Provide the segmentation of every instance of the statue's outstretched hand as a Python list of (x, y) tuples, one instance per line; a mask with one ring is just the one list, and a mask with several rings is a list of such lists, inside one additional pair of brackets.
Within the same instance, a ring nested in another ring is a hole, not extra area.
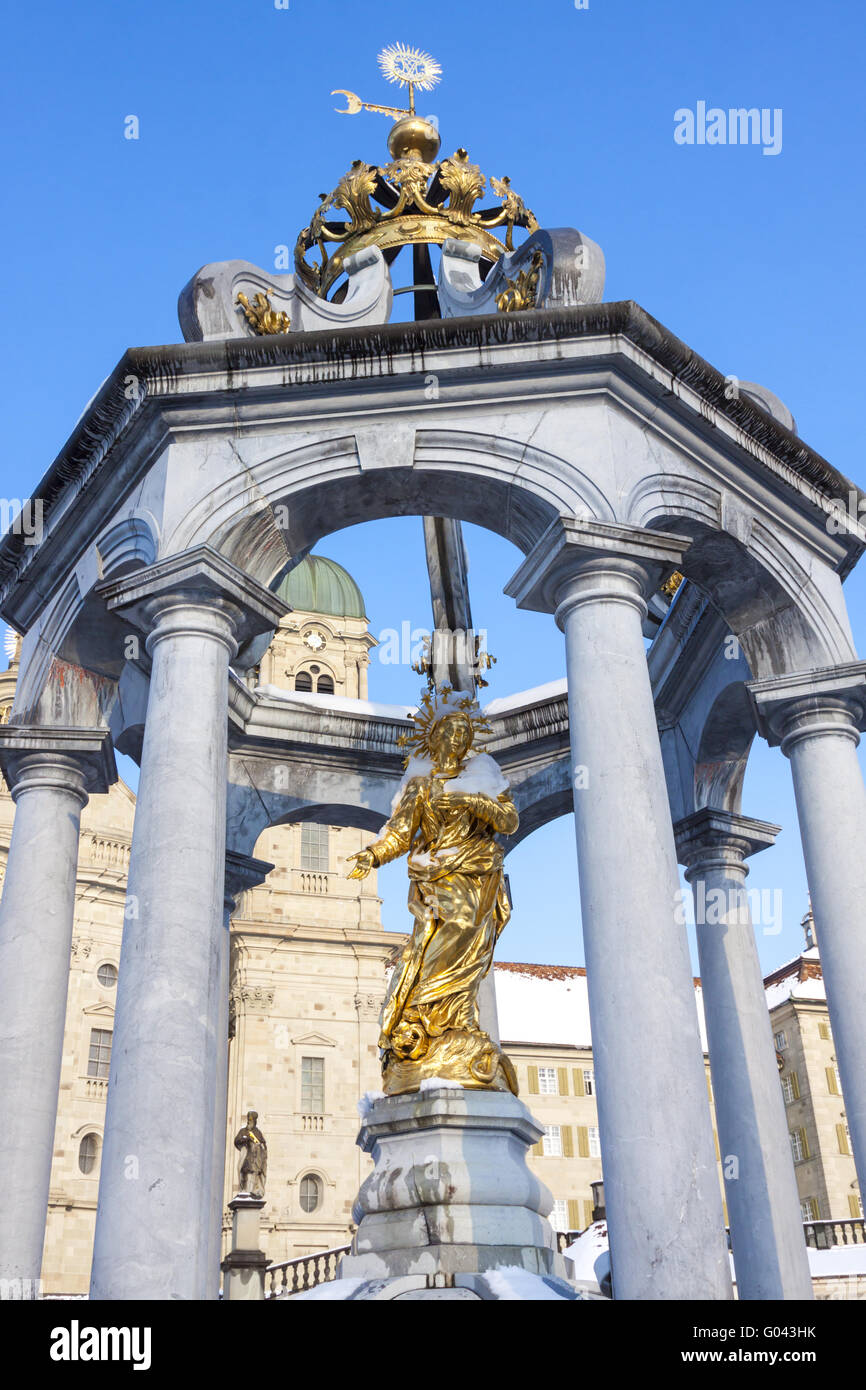
[(372, 869), (376, 867), (375, 859), (372, 853), (368, 850), (363, 850), (348, 857), (346, 862), (357, 861), (354, 868), (346, 875), (350, 879), (358, 879), (362, 880), (366, 878)]

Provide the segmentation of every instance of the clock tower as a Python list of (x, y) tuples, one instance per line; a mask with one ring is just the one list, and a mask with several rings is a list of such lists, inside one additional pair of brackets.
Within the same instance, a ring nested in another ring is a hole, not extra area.
[(272, 643), (252, 677), (254, 684), (307, 693), (367, 699), (369, 652), (377, 643), (367, 629), (363, 597), (357, 585), (347, 571), (334, 561), (318, 555), (310, 555), (294, 568), (275, 590), (291, 610), (281, 622)]

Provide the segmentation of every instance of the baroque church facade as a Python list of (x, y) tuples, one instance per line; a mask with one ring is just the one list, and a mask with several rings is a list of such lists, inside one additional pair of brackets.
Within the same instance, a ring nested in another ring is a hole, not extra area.
[[(362, 882), (346, 880), (347, 859), (374, 838), (362, 830), (300, 822), (268, 828), (255, 846), (255, 857), (274, 865), (264, 883), (241, 894), (232, 917), (226, 1203), (237, 1187), (238, 1155), (231, 1141), (252, 1108), (267, 1139), (269, 1168), (262, 1225), (265, 1248), (273, 1263), (341, 1246), (350, 1239), (352, 1202), (371, 1162), (356, 1146), (358, 1097), (379, 1089), (378, 1018), (390, 969), (406, 938), (383, 928), (375, 872)], [(134, 793), (120, 780), (103, 796), (92, 796), (82, 816), (74, 935), (43, 1274), (45, 1293), (84, 1294), (88, 1288), (128, 865), (135, 807)], [(501, 962), (494, 969), (500, 1036), (516, 1067), (521, 1093), (546, 1131), (529, 1161), (554, 1195), (553, 1224), (560, 1230), (581, 1230), (592, 1220), (592, 1185), (602, 1174), (585, 972), (582, 968)], [(808, 935), (803, 954), (766, 979), (803, 1220), (858, 1218), (862, 1213), (814, 937)], [(371, 647), (363, 598), (351, 575), (326, 557), (310, 556), (284, 580), (279, 592), (290, 607), (250, 682), (301, 701), (366, 700)], [(0, 787), (0, 873), (5, 865), (15, 807), (4, 783)], [(7, 720), (17, 673), (17, 642), (7, 672), (0, 674), (0, 720)], [(136, 1182), (135, 1155), (129, 1156), (129, 1181)]]

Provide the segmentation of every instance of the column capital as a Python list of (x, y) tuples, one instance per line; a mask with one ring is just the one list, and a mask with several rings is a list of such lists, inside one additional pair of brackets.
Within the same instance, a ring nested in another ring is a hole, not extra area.
[(263, 883), (274, 868), (274, 864), (232, 851), (227, 849), (225, 871), (225, 906), (230, 915), (236, 910), (237, 900), (241, 893)]
[(630, 588), (639, 604), (678, 568), (691, 542), (689, 538), (671, 533), (573, 517), (558, 517), (551, 523), (505, 587), (505, 593), (514, 599), (518, 607), (535, 611), (554, 613), (566, 601), (581, 601), (578, 596), (568, 594), (574, 580), (588, 582), (587, 597), (603, 597), (607, 588), (611, 599), (625, 597)]
[(706, 807), (674, 823), (674, 834), (679, 862), (687, 868), (687, 875), (716, 866), (740, 867), (745, 859), (773, 845), (780, 830), (779, 826), (717, 808)]
[(96, 587), (110, 611), (116, 611), (141, 631), (150, 633), (165, 612), (180, 605), (212, 609), (228, 617), (237, 647), (241, 648), (253, 638), (277, 626), (289, 609), (271, 590), (265, 588), (211, 547), (203, 545), (179, 553), (118, 579), (103, 582)]
[(847, 735), (856, 744), (859, 740), (858, 731), (866, 727), (866, 661), (855, 661), (834, 666), (756, 680), (746, 683), (759, 732), (772, 746), (781, 746), (784, 753), (801, 738), (830, 733)]
[(105, 794), (118, 777), (110, 732), (105, 729), (8, 724), (0, 727), (0, 767), (14, 799), (27, 787), (50, 786), (79, 793), (84, 805), (89, 794)]

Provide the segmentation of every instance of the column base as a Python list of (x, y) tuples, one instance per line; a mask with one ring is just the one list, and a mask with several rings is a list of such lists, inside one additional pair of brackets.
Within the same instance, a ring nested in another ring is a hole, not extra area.
[[(554, 1232), (546, 1218), (552, 1207), (552, 1196), (526, 1166), (526, 1153), (543, 1132), (521, 1101), (508, 1092), (448, 1087), (375, 1100), (367, 1109), (357, 1143), (374, 1157), (375, 1169), (361, 1187), (352, 1215), (359, 1226), (350, 1253), (341, 1261), (339, 1280), (353, 1282), (347, 1298), (447, 1297), (488, 1296), (472, 1281), (505, 1268), (570, 1288)], [(384, 1286), (396, 1280), (400, 1286), (390, 1293)]]

